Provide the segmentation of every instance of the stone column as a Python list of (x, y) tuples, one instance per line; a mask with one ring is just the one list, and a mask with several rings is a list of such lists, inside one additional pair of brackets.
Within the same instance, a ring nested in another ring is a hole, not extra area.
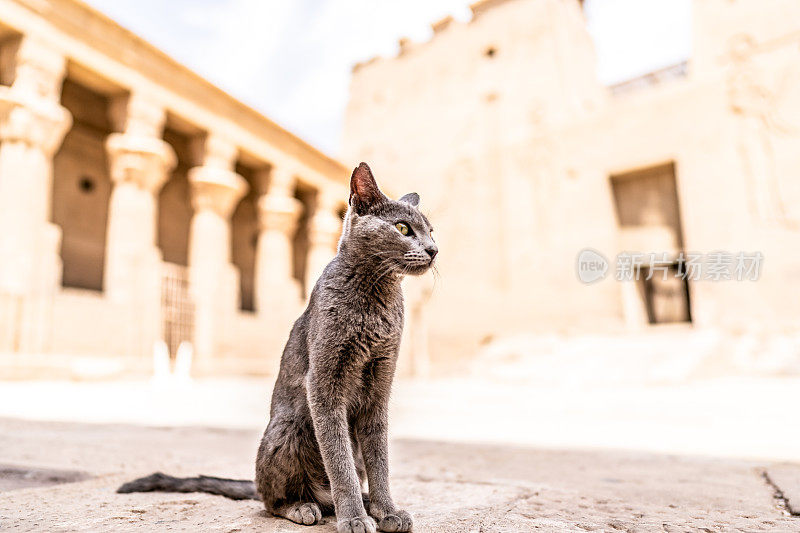
[(0, 319), (7, 333), (0, 336), (0, 350), (23, 351), (44, 351), (48, 347), (52, 298), (60, 283), (61, 267), (59, 252), (61, 234), (59, 228), (49, 222), (52, 190), (52, 158), (71, 125), (71, 115), (58, 103), (65, 69), (65, 59), (59, 52), (34, 38), (26, 37), (21, 38), (13, 59), (13, 81), (10, 87), (0, 87)]
[(123, 349), (130, 355), (147, 355), (152, 353), (154, 343), (160, 336), (160, 309), (161, 253), (157, 246), (157, 195), (176, 163), (176, 156), (171, 146), (161, 139), (165, 118), (164, 109), (135, 92), (129, 98), (116, 102), (113, 109), (124, 132), (111, 134), (106, 141), (111, 177), (114, 187), (110, 199), (104, 277), (104, 291), (111, 302), (121, 305), (127, 316), (127, 338)]
[(196, 309), (195, 316), (195, 351), (199, 357), (207, 357), (220, 352), (222, 333), (238, 309), (238, 274), (231, 262), (231, 231), (230, 218), (236, 206), (247, 190), (246, 180), (234, 172), (237, 150), (234, 145), (212, 134), (206, 141), (203, 166), (190, 169), (188, 177), (191, 187), (194, 212), (190, 229), (189, 258), (191, 289)]
[(323, 190), (318, 192), (315, 210), (309, 224), (309, 245), (306, 269), (306, 293), (310, 294), (317, 280), (327, 265), (337, 253), (337, 244), (342, 228), (342, 220), (338, 214), (341, 207), (341, 194), (337, 194), (337, 191)]
[(260, 314), (268, 316), (295, 309), (301, 301), (299, 282), (293, 277), (293, 264), (292, 243), (302, 209), (301, 202), (294, 197), (295, 178), (292, 172), (280, 167), (274, 167), (270, 173), (266, 194), (259, 198), (258, 204), (260, 231), (257, 244), (255, 285), (257, 310)]
[(429, 347), (429, 331), (428, 327), (429, 319), (428, 308), (434, 285), (432, 274), (429, 273), (419, 277), (407, 276), (403, 282), (404, 292), (405, 319), (397, 370), (399, 376), (426, 378), (430, 377), (430, 369), (431, 365)]

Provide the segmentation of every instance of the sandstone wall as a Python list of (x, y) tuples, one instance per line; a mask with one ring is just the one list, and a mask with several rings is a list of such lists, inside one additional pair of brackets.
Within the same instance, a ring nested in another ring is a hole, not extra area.
[[(478, 3), (470, 23), (447, 21), (434, 25), (434, 37), (427, 43), (402, 43), (399, 57), (375, 59), (354, 68), (344, 138), (344, 157), (369, 161), (378, 176), (399, 194), (416, 189), (432, 219), (440, 249), (440, 277), (432, 298), (431, 333), (434, 353), (462, 355), (490, 337), (514, 331), (562, 331), (642, 327), (647, 321), (631, 315), (624, 284), (609, 279), (587, 287), (576, 280), (575, 259), (581, 248), (592, 247), (613, 258), (629, 244), (617, 218), (610, 176), (673, 163), (684, 251), (763, 252), (762, 276), (758, 282), (690, 282), (692, 320), (696, 325), (772, 329), (794, 328), (800, 315), (799, 238), (800, 102), (800, 4), (776, 0), (772, 2), (696, 0), (694, 7), (694, 52), (686, 67), (677, 67), (672, 75), (638, 81), (636, 89), (611, 92), (595, 82), (593, 49), (577, 2), (554, 0), (511, 0)], [(661, 252), (661, 241), (644, 239), (642, 252)]]

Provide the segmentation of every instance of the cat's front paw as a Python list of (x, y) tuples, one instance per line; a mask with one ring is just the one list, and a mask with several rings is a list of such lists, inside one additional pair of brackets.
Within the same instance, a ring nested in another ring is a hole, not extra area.
[(376, 533), (376, 524), (374, 518), (367, 516), (362, 516), (358, 517), (338, 520), (337, 525), (337, 533)]
[(413, 521), (411, 515), (407, 512), (403, 510), (399, 510), (394, 513), (385, 515), (378, 523), (378, 530), (384, 532), (408, 532), (412, 530), (413, 526)]

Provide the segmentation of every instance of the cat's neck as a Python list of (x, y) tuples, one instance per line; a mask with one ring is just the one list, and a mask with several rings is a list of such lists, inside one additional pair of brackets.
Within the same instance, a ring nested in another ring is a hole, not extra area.
[(341, 283), (349, 289), (368, 296), (381, 295), (386, 296), (400, 292), (400, 285), (403, 277), (386, 259), (377, 255), (358, 255), (351, 253), (346, 246), (341, 246), (335, 260), (337, 264), (337, 269)]

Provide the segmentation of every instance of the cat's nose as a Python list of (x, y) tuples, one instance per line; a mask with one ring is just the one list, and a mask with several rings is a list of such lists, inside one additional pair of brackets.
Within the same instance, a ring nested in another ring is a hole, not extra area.
[(437, 254), (439, 249), (435, 246), (430, 246), (425, 249), (425, 250), (430, 257), (431, 260), (433, 260)]

